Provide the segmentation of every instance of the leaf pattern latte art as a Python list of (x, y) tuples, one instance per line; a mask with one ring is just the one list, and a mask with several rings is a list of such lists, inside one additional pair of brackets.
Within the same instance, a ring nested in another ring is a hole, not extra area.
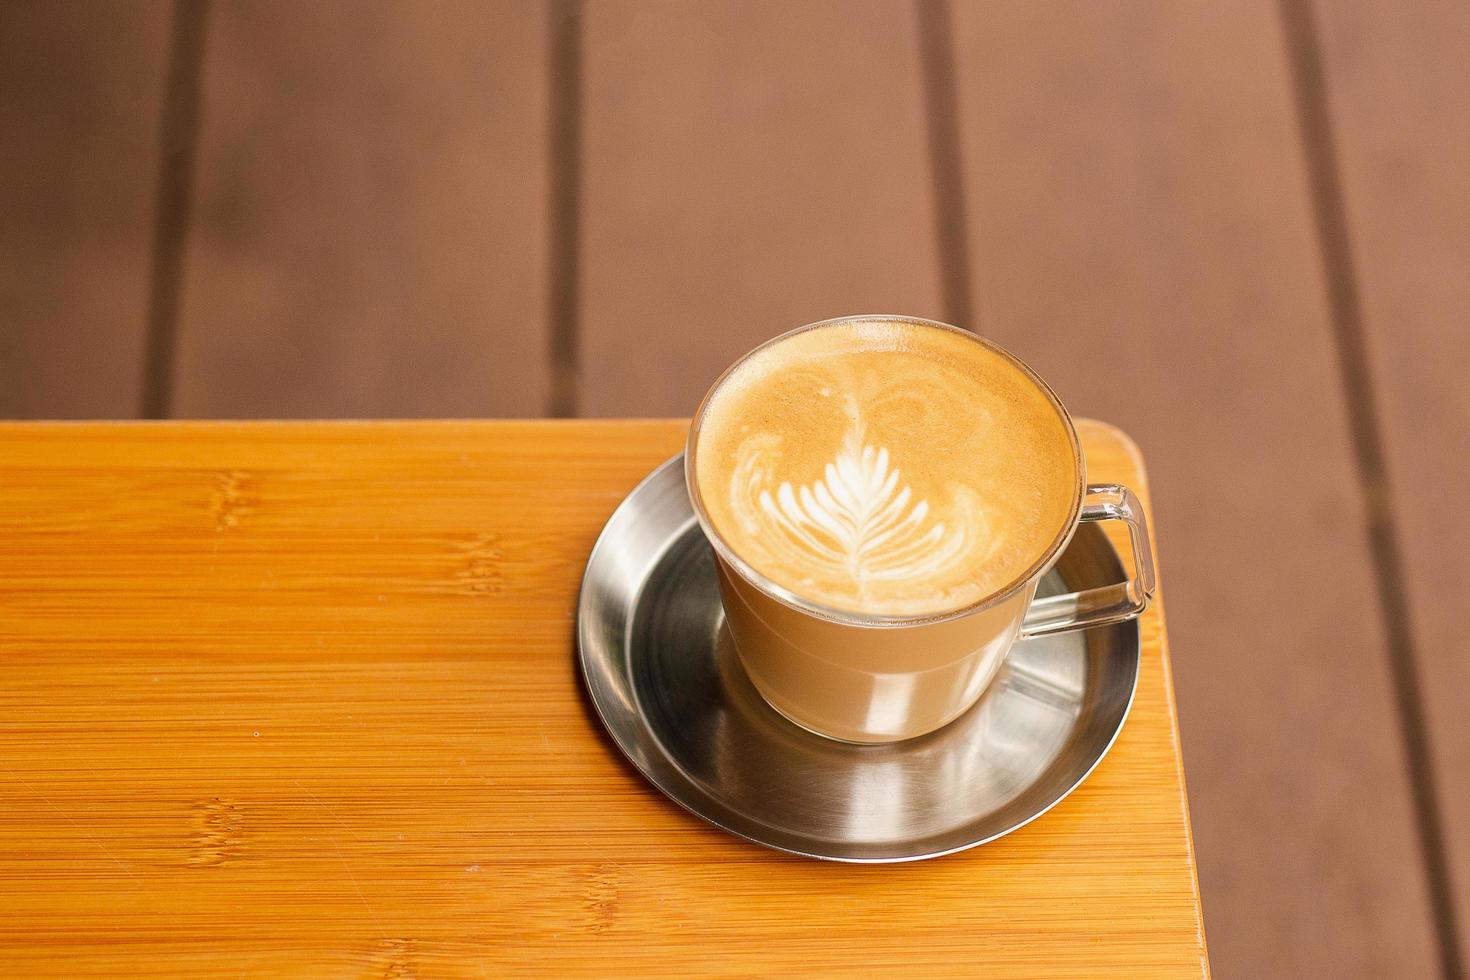
[(940, 520), (929, 500), (918, 497), (905, 481), (888, 448), (866, 443), (862, 425), (855, 417), (839, 449), (816, 480), (802, 486), (783, 481), (773, 487), (770, 471), (780, 454), (779, 440), (760, 435), (742, 444), (732, 484), (732, 503), (756, 541), (779, 562), (800, 570), (807, 581), (850, 582), (856, 595), (865, 596), (870, 585), (883, 582), (943, 580), (958, 572), (959, 563), (982, 561), (991, 551), (985, 512), (973, 492), (962, 486), (951, 486), (947, 503), (951, 520)]

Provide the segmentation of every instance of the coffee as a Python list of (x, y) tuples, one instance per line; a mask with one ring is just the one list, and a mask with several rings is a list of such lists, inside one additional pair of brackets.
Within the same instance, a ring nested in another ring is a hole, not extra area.
[[(728, 635), (751, 684), (779, 714), (816, 733), (853, 742), (886, 742), (932, 733), (977, 703), (1019, 638), (1115, 623), (1141, 614), (1154, 590), (1147, 523), (1135, 494), (1115, 484), (1083, 485), (1076, 431), (1059, 401), (1022, 362), (969, 333), (927, 319), (868, 316), (826, 321), (785, 334), (748, 354), (715, 383), (690, 429), (684, 469), (695, 516), (711, 544)], [(1126, 580), (1033, 602), (1040, 584), (1071, 539), (1079, 520), (1126, 522), (1137, 571)]]
[(1079, 491), (1079, 475), (1069, 429), (1058, 407), (1038, 381), (1011, 359), (961, 331), (923, 322), (876, 318), (841, 321), (788, 335), (745, 358), (717, 387), (702, 411), (693, 476), (710, 522), (732, 551), (758, 573), (801, 599), (842, 612), (883, 616), (938, 616), (976, 603), (1024, 579), (1068, 526)]

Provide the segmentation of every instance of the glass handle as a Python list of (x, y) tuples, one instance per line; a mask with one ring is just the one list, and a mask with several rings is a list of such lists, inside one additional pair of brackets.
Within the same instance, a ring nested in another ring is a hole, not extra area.
[(1133, 618), (1145, 610), (1155, 591), (1155, 575), (1149, 542), (1149, 531), (1141, 502), (1131, 490), (1118, 484), (1089, 484), (1085, 491), (1079, 521), (1122, 520), (1128, 525), (1135, 569), (1135, 575), (1126, 582), (1033, 600), (1022, 623), (1020, 637), (1031, 637), (1114, 623)]

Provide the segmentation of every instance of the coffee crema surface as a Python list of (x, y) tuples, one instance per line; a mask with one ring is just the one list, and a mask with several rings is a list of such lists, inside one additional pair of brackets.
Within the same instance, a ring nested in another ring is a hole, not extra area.
[(979, 602), (1019, 580), (1054, 541), (1071, 515), (1079, 480), (1068, 430), (1058, 410), (1035, 381), (1006, 357), (958, 331), (920, 323), (875, 319), (838, 322), (800, 331), (754, 352), (724, 379), (705, 406), (697, 439), (694, 476), (709, 519), (729, 547), (756, 571), (804, 600), (845, 612), (885, 616), (939, 615)]

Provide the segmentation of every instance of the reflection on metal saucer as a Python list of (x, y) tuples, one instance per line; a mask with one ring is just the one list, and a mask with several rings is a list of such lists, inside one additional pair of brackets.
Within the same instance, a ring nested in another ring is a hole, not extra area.
[[(1106, 753), (1124, 723), (1137, 685), (1140, 657), (1137, 621), (1018, 642), (982, 701), (950, 725), (918, 739), (882, 745), (853, 745), (822, 738), (789, 722), (764, 702), (745, 676), (723, 623), (712, 553), (692, 514), (680, 456), (659, 467), (624, 500), (604, 527), (587, 565), (578, 607), (577, 637), (580, 667), (592, 702), (616, 745), (658, 789), (699, 817), (760, 845), (815, 858), (856, 862), (895, 862), (933, 857), (992, 841), (1039, 817), (1079, 785)], [(1044, 596), (1118, 581), (1124, 576), (1117, 556), (1097, 526), (1084, 524), (1037, 594)]]

